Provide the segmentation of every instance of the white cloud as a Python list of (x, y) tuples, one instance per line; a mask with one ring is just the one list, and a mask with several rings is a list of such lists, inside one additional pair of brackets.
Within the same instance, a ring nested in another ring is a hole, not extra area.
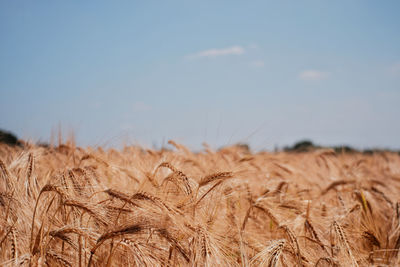
[(391, 74), (395, 76), (400, 76), (400, 62), (393, 64), (390, 68), (390, 74)]
[(91, 103), (91, 107), (94, 109), (100, 109), (103, 105), (104, 104), (100, 101), (93, 101), (95, 102)]
[(258, 68), (261, 68), (265, 66), (265, 64), (263, 60), (254, 60), (256, 61), (251, 61), (250, 64), (250, 66)]
[(209, 58), (220, 56), (233, 55), (240, 55), (244, 53), (245, 51), (245, 49), (243, 47), (239, 46), (233, 46), (229, 47), (220, 49), (210, 49), (198, 52), (187, 56), (187, 58), (191, 59), (198, 58), (208, 57)]
[(322, 71), (314, 70), (305, 70), (300, 73), (298, 77), (302, 80), (307, 81), (316, 81), (323, 80), (329, 77), (331, 73)]
[(151, 106), (147, 105), (146, 103), (140, 102), (135, 102), (133, 105), (133, 110), (136, 111), (147, 111), (151, 110)]
[(248, 48), (251, 49), (258, 49), (259, 48), (258, 44), (253, 43), (253, 44), (248, 45)]

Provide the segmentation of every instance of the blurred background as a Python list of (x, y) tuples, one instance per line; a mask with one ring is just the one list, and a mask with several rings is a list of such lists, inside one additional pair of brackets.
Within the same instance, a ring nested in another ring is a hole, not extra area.
[(20, 137), (37, 142), (49, 142), (51, 135), (61, 129), (64, 134), (73, 133), (79, 146), (118, 146), (130, 144), (159, 148), (171, 139), (198, 150), (204, 141), (214, 148), (237, 143), (246, 143), (256, 150), (278, 148), (306, 138), (323, 145), (345, 144), (359, 148), (378, 147), (400, 149), (400, 1), (318, 1), (36, 1), (0, 1), (0, 128), (12, 131)]

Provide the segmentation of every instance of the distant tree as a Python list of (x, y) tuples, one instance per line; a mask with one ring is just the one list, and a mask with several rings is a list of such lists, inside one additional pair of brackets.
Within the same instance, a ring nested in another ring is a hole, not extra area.
[(358, 150), (354, 148), (349, 146), (344, 145), (342, 146), (338, 146), (332, 147), (336, 153), (354, 153), (359, 152)]
[(243, 143), (237, 143), (235, 146), (241, 149), (245, 152), (250, 152), (250, 148), (249, 144)]
[(305, 152), (310, 151), (314, 149), (319, 148), (319, 146), (314, 145), (312, 141), (308, 140), (302, 140), (296, 143), (291, 147), (285, 147), (284, 150), (290, 152)]
[(14, 146), (20, 146), (21, 144), (18, 140), (18, 139), (13, 133), (2, 130), (0, 130), (0, 143), (2, 143)]

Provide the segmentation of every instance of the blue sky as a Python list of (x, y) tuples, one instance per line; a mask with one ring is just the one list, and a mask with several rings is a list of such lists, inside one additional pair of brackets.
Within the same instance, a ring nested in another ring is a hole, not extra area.
[(305, 137), (323, 145), (346, 144), (362, 148), (369, 147), (400, 148), (400, 1), (331, 1), (315, 0), (311, 1), (43, 1), (0, 1), (0, 128), (11, 130), (21, 137), (44, 141), (50, 140), (51, 131), (60, 125), (65, 133), (73, 131), (79, 145), (120, 145), (124, 143), (160, 146), (171, 138), (197, 150), (204, 141), (215, 148), (239, 142), (249, 143), (254, 149), (268, 149), (293, 143)]

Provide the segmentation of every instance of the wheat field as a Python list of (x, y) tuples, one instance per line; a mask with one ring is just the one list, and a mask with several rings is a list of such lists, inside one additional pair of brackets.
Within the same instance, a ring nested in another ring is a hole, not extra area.
[(252, 153), (241, 146), (233, 146), (214, 151), (207, 147), (201, 152), (195, 153), (170, 140), (170, 150), (153, 150), (136, 147), (126, 147), (120, 150), (76, 147), (73, 142), (47, 147), (26, 144), (22, 147), (0, 146), (0, 266), (309, 266), (400, 266), (400, 154), (388, 152), (374, 153), (370, 155), (359, 153), (338, 153), (328, 149), (318, 149), (307, 153), (269, 152)]

